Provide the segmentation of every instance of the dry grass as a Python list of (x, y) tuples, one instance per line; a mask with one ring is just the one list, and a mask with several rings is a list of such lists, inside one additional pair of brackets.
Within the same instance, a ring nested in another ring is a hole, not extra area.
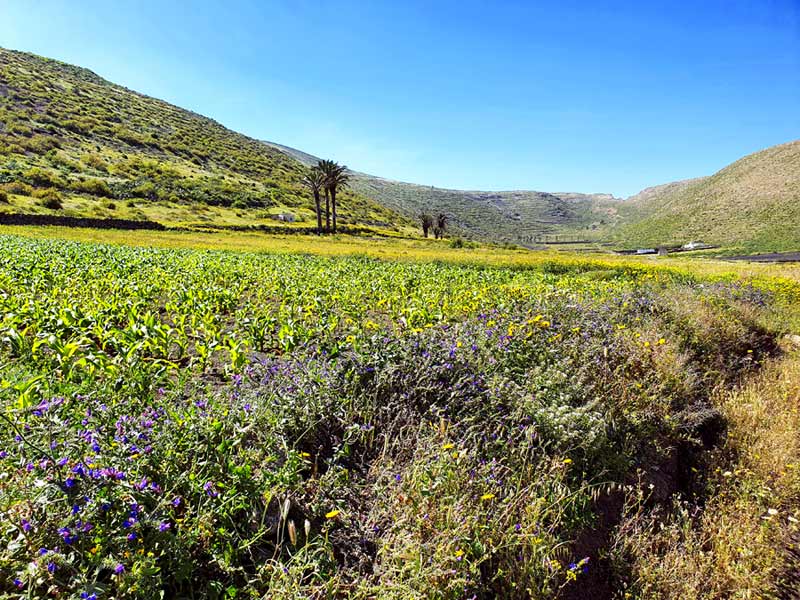
[(626, 522), (620, 527), (617, 550), (634, 561), (634, 580), (626, 597), (719, 599), (726, 598), (777, 598), (798, 565), (791, 563), (787, 548), (798, 532), (800, 482), (800, 350), (787, 348), (787, 354), (771, 363), (742, 389), (720, 394), (716, 403), (728, 423), (728, 436), (718, 455), (718, 465), (708, 502), (703, 510), (682, 503), (667, 520), (659, 520), (657, 514), (647, 512), (642, 503), (638, 503)]

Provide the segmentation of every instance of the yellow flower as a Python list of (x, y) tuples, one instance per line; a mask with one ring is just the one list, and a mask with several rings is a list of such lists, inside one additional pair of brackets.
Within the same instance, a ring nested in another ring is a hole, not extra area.
[(450, 443), (447, 443), (442, 446), (443, 451), (444, 450), (448, 450), (454, 448), (454, 444)]
[(572, 459), (568, 458), (567, 458), (562, 462), (565, 464), (571, 464), (573, 462)]
[(661, 345), (665, 344), (665, 338), (661, 338), (658, 340), (658, 344)]
[(491, 493), (486, 493), (481, 496), (481, 500), (483, 501), (487, 501), (491, 500), (495, 498), (495, 494)]
[(337, 509), (338, 510), (333, 510), (325, 514), (325, 518), (328, 519), (332, 519), (338, 516), (339, 515), (341, 511)]
[(464, 555), (464, 551), (460, 549), (457, 549), (455, 553), (455, 557), (458, 558), (462, 557)]

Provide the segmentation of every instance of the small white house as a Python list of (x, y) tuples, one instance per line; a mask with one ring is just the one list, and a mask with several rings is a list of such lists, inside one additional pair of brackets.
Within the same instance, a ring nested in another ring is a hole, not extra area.
[(682, 246), (682, 249), (687, 250), (693, 250), (705, 247), (705, 243), (698, 241), (699, 242), (692, 241)]

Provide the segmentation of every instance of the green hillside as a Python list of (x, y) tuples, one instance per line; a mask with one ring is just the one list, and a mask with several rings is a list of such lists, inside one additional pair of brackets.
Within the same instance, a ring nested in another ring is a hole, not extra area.
[[(297, 222), (311, 224), (313, 217), (311, 196), (300, 183), (303, 167), (294, 160), (254, 139), (234, 132), (208, 118), (112, 84), (88, 70), (30, 54), (0, 48), (0, 211), (156, 220), (169, 225), (203, 224), (226, 225), (276, 224), (276, 216), (289, 214)], [(340, 199), (340, 222), (384, 227), (402, 225), (403, 217), (356, 193), (345, 193)]]
[(711, 176), (647, 189), (620, 205), (622, 224), (609, 234), (619, 242), (627, 246), (680, 244), (695, 240), (745, 251), (780, 251), (800, 249), (800, 141), (794, 141), (757, 152), (739, 160)]
[[(423, 212), (447, 214), (451, 231), (471, 237), (491, 241), (533, 244), (544, 235), (580, 237), (593, 236), (594, 231), (617, 222), (616, 207), (619, 201), (609, 194), (553, 193), (533, 191), (476, 191), (456, 190), (396, 181), (354, 171), (352, 187), (359, 193), (374, 199), (383, 205), (413, 219)], [(308, 166), (315, 164), (318, 158), (302, 151), (271, 142), (264, 142), (269, 146), (278, 150)]]

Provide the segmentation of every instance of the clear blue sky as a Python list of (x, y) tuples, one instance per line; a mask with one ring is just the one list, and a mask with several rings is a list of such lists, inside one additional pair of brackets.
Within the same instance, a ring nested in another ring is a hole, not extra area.
[(602, 192), (629, 195), (648, 185), (709, 174), (747, 153), (800, 137), (800, 0), (715, 0), (602, 2), (406, 1), (314, 2), (305, 0), (204, 2), (51, 0), (0, 0), (0, 46), (30, 51), (87, 67), (115, 82), (212, 117), (234, 130), (338, 160), (358, 170), (396, 179), (454, 188)]

